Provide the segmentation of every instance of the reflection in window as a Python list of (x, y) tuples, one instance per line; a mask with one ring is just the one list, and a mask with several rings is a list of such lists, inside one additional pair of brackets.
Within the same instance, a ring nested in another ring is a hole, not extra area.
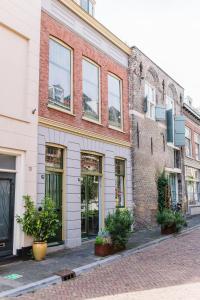
[(81, 0), (81, 7), (87, 12), (91, 15), (93, 16), (93, 3), (89, 0)]
[(46, 146), (46, 154), (45, 159), (46, 167), (48, 167), (56, 169), (63, 169), (63, 149), (58, 148), (50, 146)]
[(81, 168), (82, 172), (97, 173), (101, 174), (102, 172), (102, 157), (100, 156), (95, 155), (91, 154), (83, 153), (81, 155)]
[(84, 116), (95, 121), (99, 121), (99, 67), (98, 67), (94, 64), (84, 59), (83, 62), (83, 102)]
[(116, 180), (115, 187), (115, 192), (116, 206), (119, 207), (125, 207), (125, 162), (124, 160), (116, 159), (115, 162), (115, 182)]
[(120, 128), (122, 127), (122, 122), (121, 95), (121, 80), (120, 80), (115, 77), (111, 75), (108, 75), (108, 96), (109, 116), (109, 123), (110, 125), (115, 127)]
[(71, 109), (71, 50), (65, 47), (59, 43), (51, 39), (50, 38), (49, 45), (49, 103), (63, 107), (70, 111)]

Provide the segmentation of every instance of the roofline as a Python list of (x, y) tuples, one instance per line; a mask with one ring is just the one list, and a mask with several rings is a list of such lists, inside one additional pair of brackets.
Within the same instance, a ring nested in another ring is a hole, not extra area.
[(199, 122), (200, 120), (200, 114), (197, 113), (194, 108), (190, 107), (187, 103), (184, 102), (183, 104), (183, 108), (184, 108), (192, 114), (193, 114), (194, 117), (198, 118)]
[(103, 25), (93, 17), (83, 10), (77, 3), (72, 0), (57, 0), (86, 22), (96, 30), (109, 40), (124, 52), (128, 55), (132, 54), (131, 53), (131, 48), (121, 40)]
[(136, 46), (132, 46), (131, 49), (131, 50), (136, 49), (138, 50), (146, 57), (158, 68), (166, 75), (175, 83), (184, 90), (184, 87), (182, 86), (175, 80), (167, 73), (160, 67), (148, 56)]

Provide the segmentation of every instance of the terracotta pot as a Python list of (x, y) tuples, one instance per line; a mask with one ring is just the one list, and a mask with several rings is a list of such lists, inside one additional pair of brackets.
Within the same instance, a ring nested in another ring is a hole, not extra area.
[(47, 243), (45, 242), (34, 242), (32, 247), (33, 251), (33, 254), (36, 261), (40, 261), (44, 259), (46, 255), (47, 249)]
[(95, 244), (95, 254), (96, 256), (100, 256), (102, 257), (107, 256), (112, 254), (112, 249), (113, 249), (112, 245), (108, 244), (103, 245), (99, 245)]
[(161, 234), (163, 234), (167, 235), (172, 234), (177, 232), (176, 227), (176, 225), (173, 225), (169, 227), (165, 226), (161, 226)]

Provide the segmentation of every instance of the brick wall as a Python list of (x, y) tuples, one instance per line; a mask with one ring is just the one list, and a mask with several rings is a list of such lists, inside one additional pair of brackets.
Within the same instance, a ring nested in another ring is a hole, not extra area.
[[(152, 84), (156, 89), (156, 104), (166, 105), (166, 95), (173, 96), (175, 103), (175, 114), (181, 114), (181, 103), (180, 98), (183, 97), (184, 90), (154, 63), (140, 51), (135, 47), (129, 62), (129, 72), (130, 80), (129, 86), (131, 117), (131, 136), (133, 147), (132, 155), (133, 161), (133, 194), (135, 206), (135, 211), (137, 223), (142, 226), (148, 223), (153, 224), (155, 223), (155, 216), (157, 208), (157, 190), (156, 179), (158, 174), (166, 168), (174, 169), (175, 165), (174, 157), (175, 153), (175, 149), (167, 144), (166, 122), (158, 122), (147, 118), (144, 112), (145, 80)], [(179, 193), (182, 188), (181, 176), (178, 176)]]
[[(127, 69), (116, 62), (107, 55), (98, 50), (79, 36), (71, 31), (65, 26), (54, 19), (45, 12), (42, 12), (41, 29), (41, 48), (40, 71), (40, 104), (39, 115), (43, 117), (51, 119), (96, 133), (127, 141), (130, 141), (130, 131), (128, 115), (128, 73)], [(73, 54), (74, 68), (73, 72), (74, 76), (73, 83), (74, 109), (74, 116), (47, 107), (48, 101), (48, 73), (49, 39), (50, 35), (59, 39), (73, 49)], [(100, 125), (95, 124), (82, 119), (82, 57), (86, 57), (90, 59), (100, 66), (101, 74), (100, 80), (101, 82), (101, 106), (102, 124)], [(123, 98), (124, 128), (124, 132), (119, 132), (115, 130), (108, 128), (108, 95), (107, 76), (109, 72), (113, 73), (123, 80)]]

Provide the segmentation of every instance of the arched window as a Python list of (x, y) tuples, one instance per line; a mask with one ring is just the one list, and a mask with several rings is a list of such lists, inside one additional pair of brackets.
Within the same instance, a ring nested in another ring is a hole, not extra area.
[(145, 80), (145, 98), (146, 116), (149, 118), (153, 120), (155, 120), (155, 116), (156, 98), (156, 90), (155, 86), (156, 86), (157, 76), (156, 72), (152, 69), (149, 69), (146, 75)]

